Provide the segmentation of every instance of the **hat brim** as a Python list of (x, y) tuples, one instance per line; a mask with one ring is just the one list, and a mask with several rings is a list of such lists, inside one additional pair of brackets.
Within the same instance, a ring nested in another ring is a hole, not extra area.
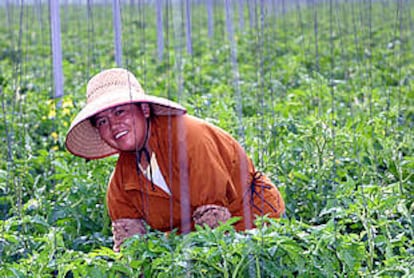
[(125, 104), (136, 103), (146, 103), (150, 104), (153, 114), (157, 116), (176, 116), (186, 114), (186, 109), (177, 103), (164, 98), (142, 94), (131, 94), (121, 90), (119, 91), (115, 91), (107, 97), (98, 99), (86, 105), (74, 119), (67, 133), (65, 144), (67, 149), (73, 154), (90, 160), (103, 158), (118, 153), (118, 150), (111, 147), (102, 140), (97, 129), (93, 127), (90, 121), (90, 118), (97, 114), (110, 108)]

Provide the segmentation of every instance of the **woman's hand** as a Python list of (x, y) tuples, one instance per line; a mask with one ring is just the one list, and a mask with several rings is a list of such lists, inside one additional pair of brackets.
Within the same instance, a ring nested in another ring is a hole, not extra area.
[(210, 204), (212, 205), (204, 205), (199, 207), (194, 211), (193, 216), (193, 220), (196, 225), (202, 225), (207, 224), (209, 227), (214, 228), (220, 225), (220, 223), (224, 223), (229, 219), (231, 218), (231, 215), (228, 209), (226, 207)]
[(124, 240), (137, 234), (142, 235), (146, 233), (145, 222), (143, 219), (136, 219), (122, 218), (112, 222), (112, 228), (114, 244), (113, 249), (116, 253), (120, 251), (120, 247)]

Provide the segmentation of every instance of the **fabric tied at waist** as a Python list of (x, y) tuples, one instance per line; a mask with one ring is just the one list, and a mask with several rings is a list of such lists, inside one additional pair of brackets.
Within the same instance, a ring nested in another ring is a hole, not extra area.
[(257, 171), (253, 174), (251, 182), (247, 193), (250, 193), (250, 199), (249, 201), (251, 206), (256, 209), (261, 213), (259, 214), (264, 214), (264, 213), (263, 209), (258, 206), (257, 201), (255, 205), (255, 196), (262, 204), (266, 204), (276, 213), (278, 213), (278, 210), (267, 200), (265, 198), (263, 194), (263, 190), (269, 190), (273, 187), (270, 185), (265, 184), (261, 179), (263, 176), (262, 172), (258, 171)]

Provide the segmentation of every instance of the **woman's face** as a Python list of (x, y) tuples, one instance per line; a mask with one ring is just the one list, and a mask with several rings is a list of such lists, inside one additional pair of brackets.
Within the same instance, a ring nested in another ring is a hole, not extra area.
[[(122, 105), (111, 108), (97, 114), (94, 119), (96, 128), (97, 128), (102, 139), (110, 146), (121, 151), (135, 151), (143, 146), (146, 129), (146, 119), (149, 115), (144, 115), (143, 111), (140, 106), (133, 104), (125, 104), (127, 105)], [(145, 106), (146, 104), (141, 104)]]

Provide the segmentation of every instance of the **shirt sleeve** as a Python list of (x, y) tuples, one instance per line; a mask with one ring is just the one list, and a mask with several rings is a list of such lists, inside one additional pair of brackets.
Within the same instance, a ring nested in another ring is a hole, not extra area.
[(131, 218), (133, 219), (142, 218), (143, 216), (141, 211), (137, 209), (136, 203), (139, 198), (139, 192), (136, 190), (125, 190), (126, 186), (121, 173), (123, 169), (118, 160), (117, 166), (113, 172), (109, 181), (107, 193), (106, 197), (107, 201), (109, 215), (112, 221), (122, 218)]
[(193, 146), (188, 149), (189, 166), (189, 177), (191, 200), (192, 207), (196, 208), (203, 205), (212, 204), (228, 207), (230, 201), (229, 197), (238, 194), (231, 176), (232, 168), (235, 164), (234, 145), (233, 139), (226, 133), (215, 127), (205, 123), (196, 134), (189, 133), (188, 140), (196, 140), (197, 144), (190, 144)]

